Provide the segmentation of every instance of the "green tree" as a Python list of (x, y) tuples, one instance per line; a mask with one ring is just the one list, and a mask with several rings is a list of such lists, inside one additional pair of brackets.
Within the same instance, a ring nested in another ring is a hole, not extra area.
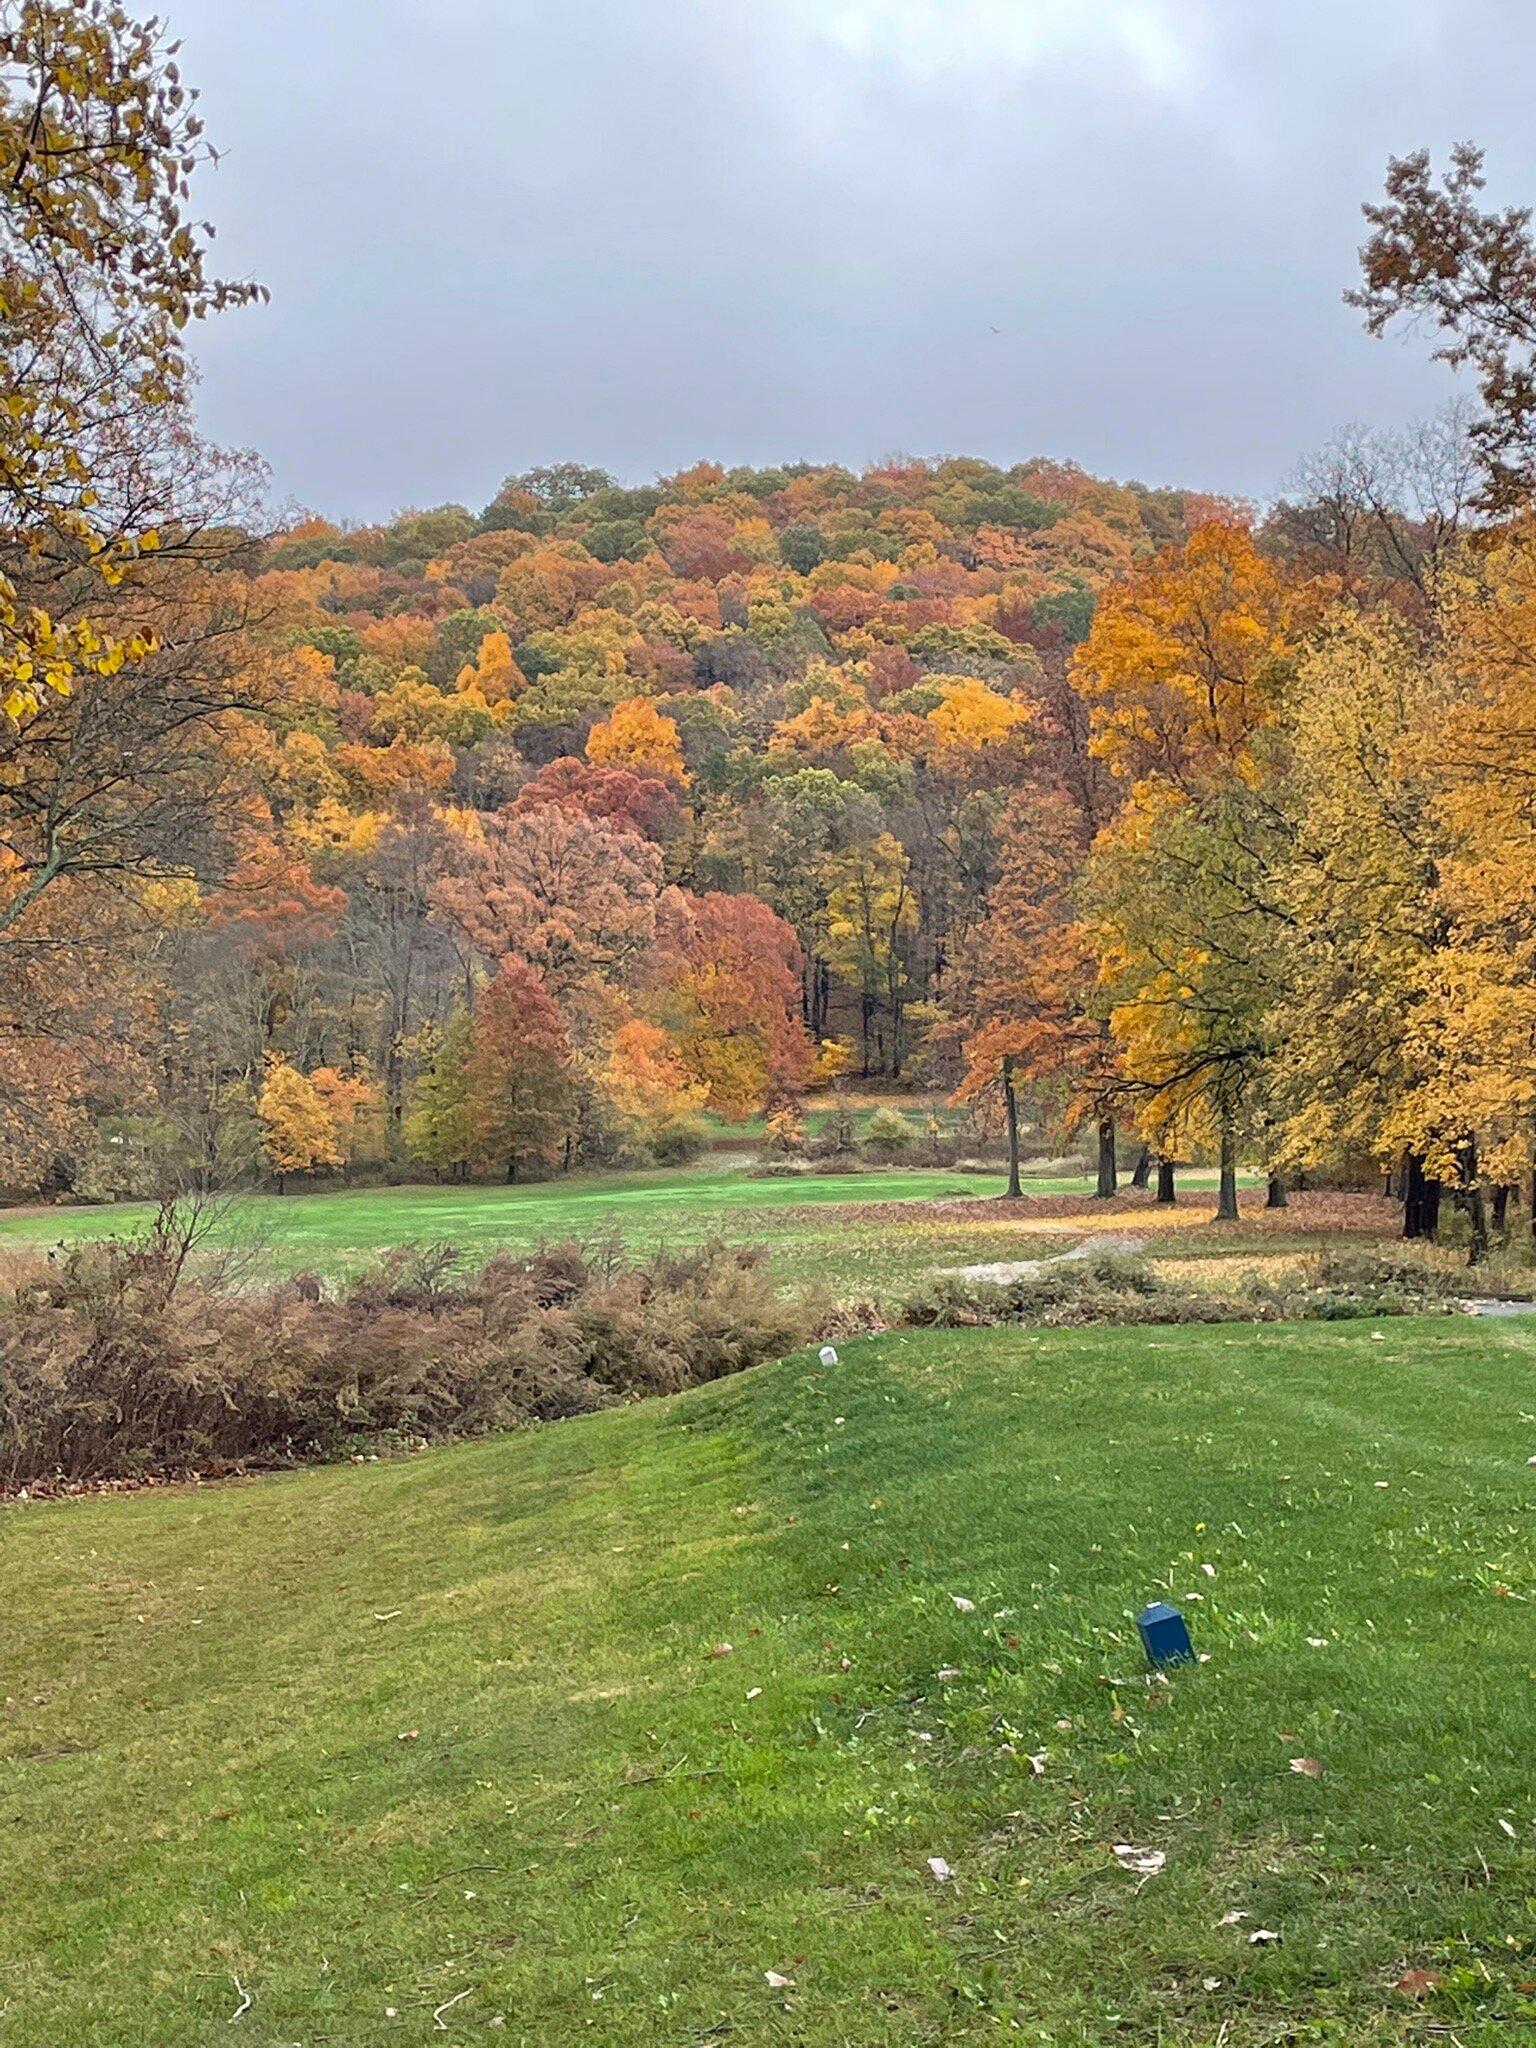
[(410, 1154), (440, 1175), (462, 1176), (474, 1149), (469, 1116), (467, 1065), (471, 1046), (470, 1017), (460, 1010), (449, 1020), (429, 1065), (416, 1082), (404, 1124), (405, 1141)]

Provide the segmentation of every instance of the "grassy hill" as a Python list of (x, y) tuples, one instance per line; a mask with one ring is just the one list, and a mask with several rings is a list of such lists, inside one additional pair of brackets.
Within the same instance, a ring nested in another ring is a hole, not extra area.
[[(7, 1594), (0, 1760), (0, 2039), (55, 2048), (465, 2040), (566, 2044), (1216, 2043), (1527, 2042), (1536, 2023), (1536, 1797), (1531, 1788), (1536, 1568), (1536, 1349), (1526, 1327), (1442, 1320), (1339, 1326), (911, 1334), (852, 1343), (832, 1370), (800, 1357), (700, 1392), (516, 1438), (243, 1484), (11, 1508), (0, 1516)], [(1207, 1663), (1149, 1686), (1128, 1616), (1159, 1592), (1182, 1600)], [(1164, 1852), (1155, 1876), (1122, 1869), (1115, 1843)], [(1422, 2005), (1392, 1987), (1407, 1969), (1440, 1974)]]

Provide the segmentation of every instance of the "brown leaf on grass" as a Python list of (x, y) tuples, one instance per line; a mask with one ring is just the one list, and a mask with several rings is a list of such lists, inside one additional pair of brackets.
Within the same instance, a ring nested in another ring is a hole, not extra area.
[(1314, 1780), (1320, 1780), (1324, 1775), (1324, 1765), (1315, 1757), (1292, 1757), (1289, 1767), (1292, 1773), (1299, 1774)]
[(1437, 1972), (1426, 1970), (1412, 1969), (1404, 1972), (1394, 1987), (1400, 1994), (1419, 2001), (1439, 1986), (1440, 1978)]

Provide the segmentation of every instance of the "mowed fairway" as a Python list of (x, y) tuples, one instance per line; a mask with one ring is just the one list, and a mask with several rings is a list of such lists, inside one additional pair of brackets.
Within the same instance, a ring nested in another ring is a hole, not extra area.
[[(589, 1242), (615, 1235), (636, 1251), (715, 1236), (761, 1245), (771, 1256), (774, 1275), (787, 1285), (821, 1281), (841, 1296), (919, 1276), (937, 1265), (1029, 1256), (1061, 1245), (1037, 1239), (1026, 1207), (1003, 1212), (994, 1226), (979, 1226), (974, 1216), (951, 1226), (924, 1204), (1003, 1193), (1000, 1174), (920, 1168), (758, 1179), (741, 1168), (709, 1168), (581, 1175), (522, 1186), (415, 1186), (233, 1196), (222, 1206), (209, 1231), (210, 1244), (247, 1244), (268, 1273), (312, 1268), (334, 1278), (356, 1270), (390, 1245), (450, 1241), (474, 1259), (503, 1244), (522, 1249), (541, 1241), (573, 1238)], [(38, 1248), (143, 1229), (154, 1212), (144, 1203), (87, 1208), (33, 1208), (0, 1212), (0, 1266), (7, 1248)], [(1189, 1218), (1210, 1214), (1209, 1175), (1187, 1176), (1184, 1197)], [(1025, 1184), (1029, 1193), (1091, 1195), (1091, 1181), (1034, 1177)], [(871, 1217), (869, 1206), (893, 1202), (911, 1206)], [(1113, 1219), (1117, 1212), (1100, 1208), (1094, 1222)]]
[[(684, 1397), (416, 1458), (211, 1487), (5, 1509), (0, 2039), (51, 2048), (502, 2041), (521, 2044), (1046, 2044), (1527, 2043), (1536, 2027), (1536, 1467), (1536, 1350), (1526, 1326), (1429, 1318), (1380, 1324), (907, 1334), (851, 1343), (831, 1370), (804, 1355)], [(1207, 1662), (1149, 1689), (1128, 1616), (1158, 1593), (1182, 1601)], [(1119, 1867), (1117, 1842), (1167, 1857), (1147, 1878)], [(1393, 1987), (1407, 1970), (1439, 1973), (1420, 2004)]]

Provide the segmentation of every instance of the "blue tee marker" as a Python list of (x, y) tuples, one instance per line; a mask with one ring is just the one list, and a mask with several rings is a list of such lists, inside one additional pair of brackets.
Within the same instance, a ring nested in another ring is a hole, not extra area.
[(1148, 1660), (1153, 1664), (1162, 1665), (1195, 1661), (1195, 1655), (1185, 1621), (1179, 1610), (1165, 1602), (1154, 1602), (1145, 1607), (1135, 1619)]

